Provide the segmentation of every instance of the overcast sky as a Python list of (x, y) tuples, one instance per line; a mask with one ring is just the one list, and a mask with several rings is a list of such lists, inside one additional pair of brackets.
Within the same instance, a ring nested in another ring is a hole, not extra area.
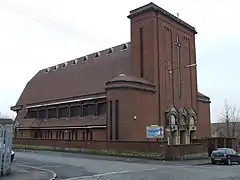
[[(127, 16), (130, 10), (149, 3), (151, 1), (143, 0), (120, 1), (114, 0), (89, 0), (85, 1), (75, 0), (0, 0), (0, 58), (1, 66), (0, 75), (1, 79), (0, 92), (0, 113), (13, 117), (14, 113), (9, 110), (11, 106), (15, 104), (26, 84), (38, 70), (62, 62), (126, 42), (130, 41), (130, 22)], [(240, 77), (239, 71), (240, 61), (239, 55), (240, 33), (240, 24), (238, 11), (240, 6), (240, 0), (216, 1), (202, 0), (197, 1), (187, 0), (158, 0), (153, 2), (173, 14), (179, 13), (181, 19), (196, 27), (198, 33), (196, 37), (198, 78), (198, 90), (203, 93), (211, 97), (212, 102), (211, 107), (212, 121), (217, 121), (220, 113), (222, 111), (224, 100), (227, 99), (230, 103), (240, 107), (240, 97), (239, 93), (240, 85), (238, 81)]]

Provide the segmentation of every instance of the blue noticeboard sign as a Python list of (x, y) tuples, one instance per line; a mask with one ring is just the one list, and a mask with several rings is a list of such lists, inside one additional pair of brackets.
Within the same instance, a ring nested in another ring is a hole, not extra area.
[(162, 126), (149, 126), (147, 127), (146, 128), (146, 134), (147, 138), (164, 138), (164, 131)]

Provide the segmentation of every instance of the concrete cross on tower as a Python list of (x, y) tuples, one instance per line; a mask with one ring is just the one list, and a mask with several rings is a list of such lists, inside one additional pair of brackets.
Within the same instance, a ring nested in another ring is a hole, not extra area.
[(177, 41), (176, 39), (175, 44), (177, 48), (177, 63), (178, 77), (178, 96), (181, 97), (181, 69), (180, 54), (180, 50), (181, 44), (179, 40), (179, 36), (177, 34)]

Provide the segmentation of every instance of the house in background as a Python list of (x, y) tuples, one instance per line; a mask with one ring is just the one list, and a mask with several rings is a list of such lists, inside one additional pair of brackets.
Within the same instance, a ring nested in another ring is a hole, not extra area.
[(229, 123), (229, 127), (227, 127), (227, 124), (223, 122), (224, 123), (212, 123), (211, 126), (211, 137), (231, 137), (236, 138), (240, 140), (240, 122), (231, 122)]

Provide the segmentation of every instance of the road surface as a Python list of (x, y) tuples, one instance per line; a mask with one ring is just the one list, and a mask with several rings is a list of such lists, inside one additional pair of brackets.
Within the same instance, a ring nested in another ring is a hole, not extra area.
[[(25, 152), (16, 152), (16, 159), (13, 166), (21, 166), (32, 167), (45, 170), (52, 175), (57, 174), (57, 180), (78, 180), (82, 179), (91, 180), (95, 179), (102, 180), (173, 180), (240, 180), (240, 165), (234, 165), (230, 166), (222, 165), (202, 165), (202, 166), (190, 164), (182, 162), (177, 163), (153, 163), (153, 161), (137, 160), (131, 160), (124, 158), (115, 159), (113, 158), (98, 158), (95, 156), (84, 156), (71, 154), (48, 152), (43, 153)], [(39, 178), (38, 180), (44, 180)]]
[(53, 177), (53, 173), (51, 172), (26, 166), (20, 166), (14, 163), (12, 165), (12, 172), (8, 176), (0, 177), (1, 180), (48, 180), (52, 178)]

